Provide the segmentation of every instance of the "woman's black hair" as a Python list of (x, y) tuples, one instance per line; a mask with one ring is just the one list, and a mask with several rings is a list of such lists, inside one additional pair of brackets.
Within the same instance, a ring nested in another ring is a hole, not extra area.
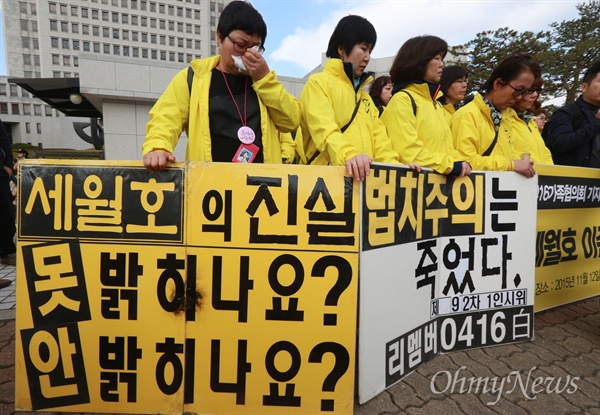
[(250, 35), (257, 34), (261, 39), (261, 44), (264, 49), (267, 32), (266, 24), (260, 13), (248, 2), (241, 0), (237, 0), (231, 2), (224, 8), (219, 17), (219, 21), (217, 26), (217, 30), (222, 40), (234, 30), (240, 30)]
[(541, 77), (541, 68), (539, 64), (531, 59), (531, 56), (527, 54), (518, 54), (516, 55), (512, 55), (504, 59), (493, 71), (489, 78), (482, 86), (480, 90), (481, 93), (486, 93), (493, 90), (494, 84), (497, 79), (500, 79), (503, 84), (506, 84), (511, 81), (518, 78), (522, 72), (527, 71), (531, 72), (536, 80)]
[(384, 104), (381, 98), (381, 93), (384, 87), (389, 83), (391, 83), (391, 76), (380, 76), (375, 79), (371, 85), (369, 93), (377, 108), (384, 106)]
[(349, 15), (340, 20), (334, 30), (330, 38), (326, 54), (327, 58), (340, 58), (338, 50), (340, 46), (345, 53), (350, 53), (356, 44), (366, 44), (373, 48), (375, 47), (377, 36), (374, 26), (366, 19), (360, 16), (354, 15)]
[(462, 66), (455, 65), (453, 66), (448, 66), (444, 67), (442, 76), (440, 82), (440, 90), (444, 95), (438, 99), (443, 105), (447, 104), (447, 92), (449, 88), (457, 79), (468, 78), (469, 72), (466, 68)]
[(409, 81), (422, 80), (426, 71), (427, 65), (434, 57), (441, 54), (443, 59), (446, 56), (448, 48), (447, 42), (437, 36), (427, 35), (409, 38), (400, 48), (395, 58), (390, 71), (391, 77), (394, 83), (399, 83)]

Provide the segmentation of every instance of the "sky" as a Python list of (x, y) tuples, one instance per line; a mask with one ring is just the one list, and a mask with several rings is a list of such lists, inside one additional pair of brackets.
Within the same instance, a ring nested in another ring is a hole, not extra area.
[[(402, 43), (410, 37), (426, 34), (435, 35), (444, 39), (451, 45), (463, 44), (472, 39), (481, 31), (507, 27), (520, 31), (532, 31), (549, 30), (549, 23), (575, 19), (579, 16), (575, 5), (585, 0), (542, 0), (538, 1), (476, 0), (328, 0), (250, 0), (266, 20), (268, 33), (265, 44), (266, 48), (265, 57), (271, 69), (284, 76), (303, 77), (320, 63), (331, 33), (340, 19), (349, 14), (361, 15), (373, 23), (379, 37), (372, 58), (380, 58), (395, 55)], [(6, 75), (3, 30), (0, 30), (0, 75)]]

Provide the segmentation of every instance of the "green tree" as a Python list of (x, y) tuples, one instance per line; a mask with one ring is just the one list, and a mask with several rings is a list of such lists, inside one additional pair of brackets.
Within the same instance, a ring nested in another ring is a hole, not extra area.
[(519, 32), (506, 27), (477, 33), (476, 38), (464, 44), (451, 47), (450, 52), (454, 57), (449, 64), (460, 64), (466, 62), (471, 73), (469, 81), (471, 91), (477, 90), (488, 77), (495, 66), (504, 58), (514, 53), (527, 53), (542, 66), (544, 81), (544, 97), (566, 97), (566, 102), (571, 102), (577, 97), (581, 80), (585, 71), (594, 62), (600, 58), (600, 0), (595, 0), (575, 5), (579, 12), (579, 18), (573, 20), (550, 23), (550, 30), (534, 33), (529, 31)]

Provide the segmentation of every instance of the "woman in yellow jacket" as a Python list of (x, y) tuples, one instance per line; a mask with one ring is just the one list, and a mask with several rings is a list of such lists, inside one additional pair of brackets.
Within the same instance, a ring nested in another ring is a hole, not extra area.
[(419, 36), (408, 40), (403, 44), (396, 56), (390, 72), (394, 85), (392, 98), (381, 117), (394, 148), (403, 163), (417, 163), (424, 167), (428, 167), (439, 173), (461, 177), (469, 174), (471, 169), (468, 163), (461, 159), (453, 146), (452, 136), (446, 115), (441, 103), (436, 100), (440, 97), (440, 81), (444, 67), (443, 59), (447, 51), (447, 42), (435, 36)]
[(527, 113), (540, 96), (542, 90), (543, 80), (541, 77), (535, 80), (528, 94), (511, 106), (512, 110), (508, 118), (511, 124), (511, 130), (513, 133), (515, 149), (515, 154), (529, 154), (531, 160), (540, 164), (554, 164), (550, 151), (546, 146), (539, 130), (534, 116)]
[(330, 38), (327, 55), (330, 59), (325, 65), (323, 72), (311, 75), (301, 93), (300, 104), (302, 113), (301, 126), (302, 138), (296, 137), (297, 150), (301, 161), (306, 164), (346, 166), (348, 173), (354, 176), (356, 180), (362, 180), (369, 174), (371, 161), (394, 163), (398, 163), (398, 158), (392, 147), (384, 127), (379, 118), (379, 112), (368, 93), (361, 88), (373, 79), (370, 73), (364, 72), (376, 41), (376, 32), (371, 23), (359, 16), (350, 15), (341, 19)]
[(505, 120), (509, 115), (509, 107), (527, 95), (536, 77), (541, 76), (541, 70), (538, 64), (532, 61), (528, 55), (514, 55), (505, 59), (495, 68), (490, 77), (484, 84), (481, 92), (477, 93), (472, 101), (455, 112), (451, 120), (451, 127), (455, 146), (459, 152), (470, 164), (474, 170), (486, 170), (515, 171), (527, 177), (533, 177), (535, 173), (532, 160), (526, 159), (520, 159), (515, 150), (514, 139), (511, 134), (511, 123)]
[(177, 74), (151, 110), (146, 130), (146, 140), (142, 147), (145, 166), (152, 171), (163, 170), (168, 162), (175, 162), (173, 152), (182, 131), (186, 132), (188, 139), (186, 158), (193, 161), (236, 161), (274, 163), (292, 162), (295, 154), (294, 143), (288, 133), (297, 130), (300, 120), (300, 109), (298, 100), (287, 92), (262, 57), (266, 35), (266, 25), (260, 13), (245, 1), (233, 1), (224, 8), (220, 16), (217, 31), (217, 42), (220, 49), (220, 55), (204, 59), (193, 60), (190, 66)]
[(460, 101), (464, 99), (467, 89), (468, 76), (469, 72), (465, 67), (456, 65), (451, 66), (445, 66), (443, 72), (440, 82), (440, 89), (443, 95), (438, 100), (446, 111), (446, 116), (449, 121), (459, 105)]

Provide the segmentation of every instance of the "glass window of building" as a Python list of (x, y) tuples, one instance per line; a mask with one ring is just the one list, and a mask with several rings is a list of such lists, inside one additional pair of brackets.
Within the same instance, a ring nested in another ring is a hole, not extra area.
[(31, 108), (30, 104), (22, 104), (23, 108), (23, 115), (31, 115)]
[(200, 40), (196, 40), (194, 41), (195, 45), (195, 49), (197, 50), (200, 50), (201, 48), (201, 42)]
[(175, 52), (170, 51), (169, 54), (169, 60), (173, 62), (175, 61)]
[[(78, 56), (73, 56), (73, 66), (78, 67), (79, 67)], [(76, 76), (78, 76), (77, 74)]]
[(142, 32), (142, 37), (141, 35), (142, 42), (147, 43), (148, 41), (148, 34), (144, 32)]
[(200, 18), (200, 11), (198, 10), (194, 10), (194, 18), (197, 20), (201, 19)]
[(83, 45), (83, 51), (88, 52), (90, 51), (90, 42), (88, 41), (83, 41), (82, 47)]
[(188, 63), (192, 62), (190, 61), (193, 60), (193, 55), (191, 54), (186, 54), (186, 62)]
[(20, 22), (20, 27), (22, 31), (28, 31), (29, 29), (29, 24), (28, 26), (29, 21), (27, 20), (21, 19)]
[(216, 10), (216, 3), (213, 1), (211, 1), (210, 4), (210, 10), (211, 12), (215, 12)]
[(132, 33), (132, 41), (138, 41), (139, 39), (139, 32), (135, 31), (130, 32)]
[(112, 6), (118, 7), (118, 0), (112, 0), (111, 5), (112, 3)]
[(63, 65), (66, 66), (70, 66), (71, 60), (70, 61), (70, 56), (68, 55), (63, 55)]
[(126, 0), (121, 0), (121, 5), (123, 8), (127, 8), (128, 7), (128, 3), (127, 5), (128, 1)]
[(0, 83), (0, 95), (2, 96), (6, 96), (7, 94), (6, 84), (4, 83)]
[(103, 37), (107, 38), (110, 37), (110, 31), (108, 27), (104, 27), (102, 28), (103, 32)]
[(44, 106), (45, 111), (45, 115), (51, 117), (52, 115), (52, 107), (51, 107), (47, 105)]
[(8, 114), (8, 104), (6, 103), (0, 103), (0, 114)]
[(88, 18), (89, 16), (89, 9), (86, 7), (82, 7), (81, 10), (81, 14), (83, 18)]
[(146, 27), (147, 27), (147, 17), (143, 16), (141, 18), (141, 26)]
[(147, 1), (145, 0), (140, 0), (140, 10), (146, 11), (147, 9)]
[(138, 25), (138, 16), (136, 15), (132, 15), (131, 18), (131, 24), (134, 25)]
[(148, 58), (148, 49), (142, 48), (142, 58)]
[(34, 66), (40, 66), (40, 56), (38, 55), (34, 55)]
[(190, 9), (186, 9), (186, 18), (192, 18), (192, 10)]
[(100, 43), (94, 42), (93, 45), (93, 52), (96, 53), (100, 53)]
[(181, 7), (177, 7), (177, 16), (179, 17), (183, 17), (183, 8)]
[(166, 36), (164, 35), (160, 35), (159, 39), (159, 43), (162, 45), (166, 45)]
[(75, 39), (72, 42), (72, 46), (73, 50), (80, 50), (80, 41)]
[(67, 15), (67, 5), (65, 4), (60, 4), (60, 14), (65, 15)]
[(159, 28), (163, 30), (167, 29), (166, 28), (166, 21), (164, 19), (160, 19), (159, 22)]
[(178, 22), (177, 25), (177, 31), (181, 33), (183, 32), (183, 30), (184, 26), (182, 22)]
[(160, 51), (160, 56), (161, 60), (165, 61), (166, 59), (166, 51)]
[(178, 62), (183, 63), (184, 61), (184, 54), (182, 53), (178, 53)]
[(109, 19), (109, 15), (108, 11), (102, 11), (102, 20), (104, 21), (108, 21)]
[(150, 21), (150, 27), (152, 28), (156, 28), (157, 26), (157, 19), (153, 18), (151, 18)]
[(113, 54), (116, 55), (120, 55), (120, 46), (118, 45), (113, 45)]
[(37, 134), (42, 134), (42, 128), (41, 123), (36, 123), (36, 126)]
[(132, 56), (136, 58), (139, 57), (139, 48), (135, 47), (133, 47), (132, 50)]
[(151, 53), (151, 58), (155, 60), (158, 59), (158, 51), (156, 50), (152, 50)]
[(50, 30), (53, 31), (57, 31), (58, 29), (58, 21), (54, 20), (50, 20)]
[[(160, 5), (159, 3), (159, 13), (164, 15), (165, 13), (165, 5), (161, 3)], [(170, 5), (169, 10), (173, 7), (171, 6)]]
[(113, 12), (112, 15), (112, 22), (114, 23), (118, 23), (119, 21), (119, 13), (117, 12)]
[(37, 21), (31, 21), (31, 26), (32, 32), (37, 33), (38, 31), (38, 25)]
[(34, 104), (34, 115), (37, 116), (41, 116), (42, 114), (42, 106), (39, 104)]
[(175, 23), (176, 22), (172, 21), (167, 22), (169, 23), (169, 29), (170, 31), (174, 31), (175, 29)]
[(23, 37), (21, 38), (22, 42), (22, 46), (25, 50), (26, 49), (30, 47), (30, 38), (26, 37)]
[(188, 23), (186, 25), (186, 33), (191, 34), (192, 32), (192, 24)]
[(99, 11), (96, 9), (92, 9), (92, 19), (98, 20), (99, 18)]
[(64, 21), (61, 21), (61, 31), (67, 33), (69, 32), (68, 27), (68, 22)]
[(57, 12), (57, 4), (55, 3), (50, 2), (49, 5), (49, 13), (52, 14), (56, 14)]
[(87, 35), (89, 35), (90, 31), (89, 29), (89, 25), (85, 24), (82, 24), (82, 34)]
[(130, 56), (130, 47), (128, 46), (123, 46), (123, 56)]
[(69, 49), (69, 39), (67, 39), (63, 38), (62, 41), (62, 48), (65, 49)]
[(194, 30), (195, 34), (200, 35), (200, 26), (198, 25), (194, 25)]
[(19, 2), (19, 5), (20, 13), (25, 14), (27, 14), (27, 3), (23, 2)]
[(61, 72), (59, 71), (53, 71), (53, 77), (56, 78), (60, 78), (61, 76)]
[(23, 61), (24, 65), (29, 66), (31, 65), (31, 55), (27, 54), (23, 54)]
[(71, 6), (71, 16), (77, 16), (79, 15), (78, 10), (78, 6)]
[(120, 30), (115, 28), (113, 28), (113, 39), (119, 39), (120, 37)]
[(183, 38), (178, 38), (178, 47), (183, 48), (184, 46), (184, 42)]
[(71, 77), (71, 72), (65, 72), (67, 71), (63, 72), (63, 77), (67, 78)]
[(169, 36), (169, 46), (175, 46), (175, 38), (173, 36)]
[(151, 39), (151, 43), (156, 44), (157, 36), (156, 34), (151, 34), (150, 39)]
[(129, 24), (129, 15), (127, 14), (122, 14), (121, 17), (121, 22), (124, 24)]
[(108, 54), (110, 54), (110, 44), (103, 44), (103, 53)]
[(122, 39), (125, 40), (129, 40), (129, 31), (127, 30), (123, 30), (122, 33)]
[(192, 39), (186, 39), (186, 48), (191, 49), (192, 47)]
[(150, 2), (149, 7), (150, 12), (156, 12), (156, 3), (154, 2)]
[(138, 0), (131, 0), (131, 5), (131, 9), (137, 9), (138, 6), (137, 1)]
[(54, 37), (51, 37), (51, 47), (54, 48), (58, 48), (59, 46), (59, 42), (58, 38)]
[(98, 37), (99, 35), (99, 30), (100, 30), (99, 26), (93, 26), (92, 29), (93, 36)]
[(26, 122), (25, 125), (26, 132), (27, 134), (31, 134), (30, 122)]
[(39, 50), (39, 39), (37, 38), (33, 38), (32, 40), (33, 44), (33, 48), (36, 50)]
[(11, 104), (11, 112), (13, 115), (17, 115), (20, 114), (19, 104), (15, 103)]
[(74, 33), (79, 33), (79, 24), (77, 23), (72, 23), (71, 26), (71, 32)]

